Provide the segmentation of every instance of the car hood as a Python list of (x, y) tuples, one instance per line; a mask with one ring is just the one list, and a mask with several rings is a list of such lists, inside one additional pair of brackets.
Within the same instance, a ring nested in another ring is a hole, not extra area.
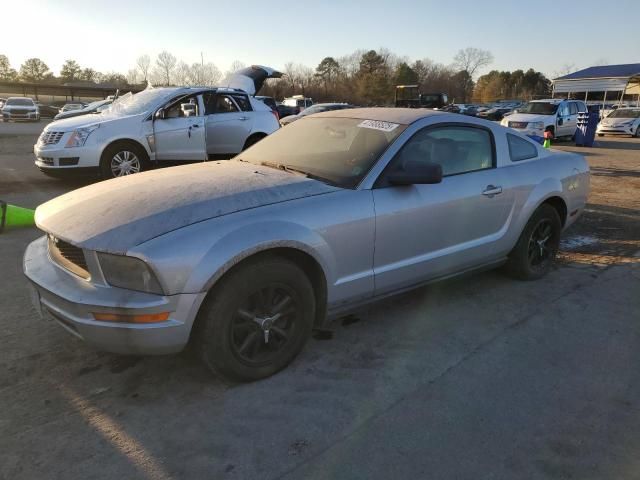
[(549, 119), (553, 117), (551, 116), (536, 114), (527, 114), (515, 113), (508, 116), (508, 121), (523, 122), (544, 122), (549, 121)]
[(602, 119), (600, 123), (604, 126), (614, 126), (622, 124), (631, 123), (633, 123), (639, 119), (631, 118), (621, 118), (616, 117), (614, 118), (608, 118)]
[(30, 105), (32, 106), (27, 105), (23, 106), (19, 105), (6, 105), (2, 107), (3, 110), (7, 110), (10, 111), (15, 109), (16, 110), (29, 110), (34, 111), (38, 108), (34, 105)]
[(47, 131), (71, 131), (75, 129), (97, 124), (101, 124), (115, 120), (120, 120), (124, 118), (130, 118), (138, 116), (142, 117), (147, 114), (127, 115), (119, 115), (116, 113), (108, 113), (104, 112), (99, 114), (79, 114), (70, 118), (57, 119), (47, 125), (44, 130)]
[(38, 227), (70, 243), (86, 249), (123, 254), (133, 247), (158, 236), (195, 223), (245, 210), (316, 195), (331, 193), (340, 189), (296, 174), (238, 161), (220, 161), (194, 164), (157, 170), (105, 181), (70, 192), (43, 204), (36, 209), (35, 219)]

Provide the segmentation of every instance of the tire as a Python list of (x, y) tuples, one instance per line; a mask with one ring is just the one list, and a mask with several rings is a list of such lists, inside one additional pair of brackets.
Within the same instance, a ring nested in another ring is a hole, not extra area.
[(138, 144), (131, 142), (120, 142), (107, 147), (101, 156), (100, 167), (100, 171), (102, 178), (106, 179), (119, 177), (140, 172), (149, 168), (149, 159), (146, 151)]
[(253, 381), (271, 376), (288, 365), (299, 353), (311, 334), (315, 313), (315, 297), (312, 285), (305, 273), (296, 265), (288, 260), (276, 257), (268, 257), (241, 266), (231, 272), (210, 292), (197, 317), (194, 335), (194, 345), (199, 357), (212, 372), (230, 381)]
[(267, 135), (254, 134), (247, 139), (243, 147), (243, 151), (249, 148), (263, 139)]
[(636, 138), (640, 138), (640, 126), (639, 124), (636, 130), (635, 135)]
[(516, 245), (510, 254), (506, 267), (508, 273), (515, 278), (523, 280), (533, 280), (541, 278), (548, 273), (558, 251), (562, 226), (559, 214), (555, 208), (547, 204), (542, 204), (534, 213), (526, 225)]

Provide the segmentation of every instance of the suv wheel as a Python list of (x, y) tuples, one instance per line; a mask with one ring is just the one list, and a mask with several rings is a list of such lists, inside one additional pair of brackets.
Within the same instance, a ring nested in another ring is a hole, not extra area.
[(103, 178), (115, 178), (141, 172), (148, 168), (149, 160), (146, 151), (141, 147), (133, 143), (120, 143), (108, 147), (103, 153), (100, 164), (101, 174)]

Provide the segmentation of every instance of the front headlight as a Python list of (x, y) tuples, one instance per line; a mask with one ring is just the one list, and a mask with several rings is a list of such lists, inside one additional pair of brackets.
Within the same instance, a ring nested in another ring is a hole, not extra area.
[(72, 134), (66, 144), (66, 148), (77, 147), (85, 146), (84, 145), (90, 134), (99, 127), (99, 124), (96, 124), (85, 127), (76, 129)]
[(162, 295), (164, 294), (159, 282), (154, 274), (147, 264), (138, 258), (120, 255), (116, 255), (98, 252), (97, 254), (104, 278), (110, 285), (127, 289)]
[(540, 130), (544, 129), (544, 122), (529, 122), (528, 125), (529, 128), (532, 129)]
[(500, 123), (503, 126), (507, 127), (508, 125), (508, 120), (505, 118), (503, 118)]

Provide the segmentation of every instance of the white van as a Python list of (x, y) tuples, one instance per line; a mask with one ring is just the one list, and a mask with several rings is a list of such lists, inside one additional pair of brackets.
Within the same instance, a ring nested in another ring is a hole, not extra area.
[(253, 97), (267, 78), (277, 78), (282, 74), (268, 67), (253, 66), (238, 71), (226, 82), (227, 86), (214, 88), (198, 87), (181, 87), (149, 88), (135, 95), (127, 94), (117, 99), (110, 108), (98, 114), (87, 115), (55, 121), (47, 125), (34, 146), (35, 164), (44, 173), (57, 176), (79, 171), (99, 171), (102, 177), (111, 178), (139, 172), (149, 167), (151, 162), (205, 160), (211, 158), (230, 158), (279, 128), (278, 118), (269, 107)]
[(526, 135), (543, 137), (545, 131), (550, 131), (553, 137), (573, 137), (577, 127), (577, 117), (579, 112), (587, 112), (587, 105), (581, 100), (547, 99), (545, 100), (533, 100), (519, 107), (510, 115), (501, 121), (501, 125), (512, 128)]

